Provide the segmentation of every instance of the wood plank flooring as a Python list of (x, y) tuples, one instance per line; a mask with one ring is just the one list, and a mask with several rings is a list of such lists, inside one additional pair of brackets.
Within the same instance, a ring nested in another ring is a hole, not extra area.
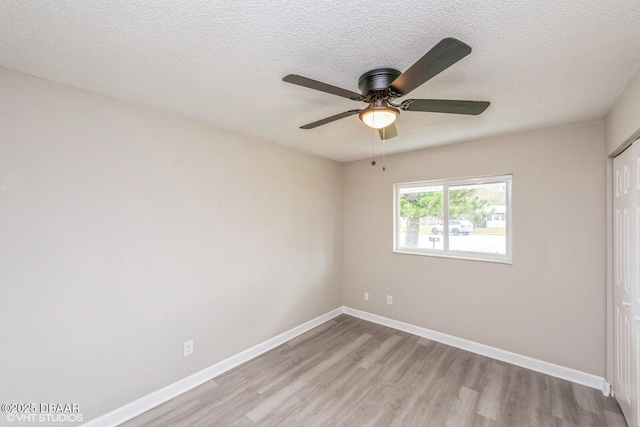
[(616, 401), (603, 396), (600, 391), (481, 356), (346, 315), (342, 315), (128, 422), (124, 426), (469, 426), (626, 426)]

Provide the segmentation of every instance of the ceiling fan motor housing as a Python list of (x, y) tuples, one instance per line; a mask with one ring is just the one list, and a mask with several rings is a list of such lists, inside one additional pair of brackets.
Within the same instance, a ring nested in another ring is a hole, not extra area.
[(378, 68), (365, 73), (358, 79), (358, 86), (361, 92), (365, 96), (373, 92), (386, 91), (395, 79), (402, 74), (399, 70), (388, 68)]

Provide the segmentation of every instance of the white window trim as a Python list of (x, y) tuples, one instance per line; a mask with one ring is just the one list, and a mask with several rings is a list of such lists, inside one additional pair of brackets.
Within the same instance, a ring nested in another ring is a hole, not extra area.
[[(421, 181), (394, 184), (393, 199), (393, 252), (400, 254), (418, 255), (479, 261), (512, 264), (512, 244), (513, 216), (511, 198), (512, 200), (512, 174), (464, 178)], [(494, 182), (506, 182), (506, 254), (496, 254), (477, 252), (438, 250), (423, 248), (409, 248), (400, 246), (398, 240), (400, 233), (400, 206), (398, 202), (399, 190), (419, 186), (443, 186), (443, 208), (444, 212), (443, 229), (443, 248), (449, 247), (448, 200), (449, 187), (460, 185), (496, 183)]]

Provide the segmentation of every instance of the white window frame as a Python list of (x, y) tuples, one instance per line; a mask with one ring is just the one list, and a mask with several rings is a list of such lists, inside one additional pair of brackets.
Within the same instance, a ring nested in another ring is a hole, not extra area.
[[(512, 183), (512, 174), (464, 178), (422, 181), (394, 184), (393, 199), (393, 252), (401, 254), (422, 255), (439, 257), (512, 264), (512, 223), (513, 215), (511, 203)], [(505, 227), (506, 241), (506, 254), (496, 254), (480, 252), (449, 250), (449, 187), (462, 185), (477, 184), (502, 183), (506, 183), (506, 223)], [(435, 186), (443, 186), (443, 249), (415, 248), (409, 248), (401, 246), (399, 241), (400, 233), (400, 211), (399, 194), (401, 189), (419, 187), (432, 187)]]

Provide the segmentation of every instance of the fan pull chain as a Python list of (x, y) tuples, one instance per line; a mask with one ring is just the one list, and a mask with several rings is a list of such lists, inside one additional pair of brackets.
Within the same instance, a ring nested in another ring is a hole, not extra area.
[(386, 171), (385, 162), (385, 150), (386, 132), (386, 128), (383, 128), (382, 150), (382, 159), (383, 157), (382, 170), (385, 171)]
[(376, 165), (375, 158), (375, 130), (371, 132), (373, 137), (372, 140), (372, 156), (371, 165), (374, 166)]

